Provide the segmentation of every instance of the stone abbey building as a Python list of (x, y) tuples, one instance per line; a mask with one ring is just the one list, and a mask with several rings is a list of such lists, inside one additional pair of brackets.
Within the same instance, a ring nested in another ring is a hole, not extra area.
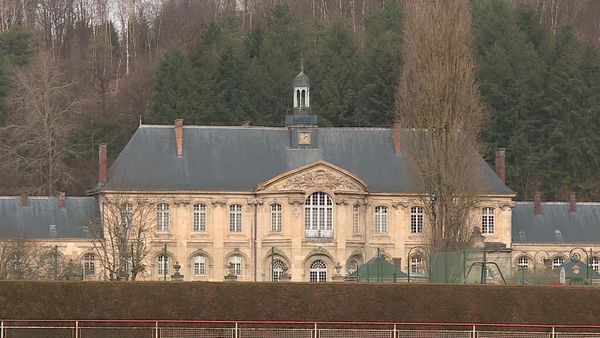
[[(34, 238), (48, 246), (56, 246), (65, 257), (81, 261), (88, 279), (100, 279), (104, 277), (91, 243), (87, 223), (93, 216), (106, 222), (106, 203), (126, 203), (143, 198), (150, 210), (153, 234), (145, 272), (139, 279), (159, 280), (170, 279), (176, 261), (185, 280), (222, 281), (229, 275), (241, 281), (272, 281), (284, 277), (294, 281), (319, 282), (340, 279), (379, 253), (397, 265), (399, 270), (416, 274), (423, 272), (427, 240), (428, 218), (424, 215), (423, 196), (414, 183), (417, 178), (402, 147), (402, 140), (410, 131), (399, 128), (333, 128), (317, 126), (317, 117), (310, 109), (310, 81), (302, 71), (293, 81), (293, 114), (286, 117), (285, 127), (223, 126), (188, 126), (180, 119), (173, 125), (141, 125), (111, 166), (107, 169), (107, 144), (100, 145), (99, 184), (90, 197), (28, 198), (10, 197), (0, 198), (1, 225), (7, 235)], [(513, 202), (515, 193), (504, 184), (504, 149), (498, 149), (496, 162), (498, 175), (478, 156), (475, 162), (481, 172), (479, 205), (472, 214), (477, 219), (483, 241), (498, 249), (494, 257), (502, 262), (503, 269), (513, 272), (517, 267), (533, 269), (542, 256), (558, 265), (563, 264), (573, 246), (600, 249), (600, 206), (593, 204), (550, 204)]]

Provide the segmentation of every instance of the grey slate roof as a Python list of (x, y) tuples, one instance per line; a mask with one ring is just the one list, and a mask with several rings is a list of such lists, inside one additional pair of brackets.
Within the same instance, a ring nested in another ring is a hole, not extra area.
[(570, 213), (570, 204), (567, 202), (550, 202), (542, 203), (541, 214), (537, 216), (534, 215), (534, 202), (516, 202), (512, 212), (512, 240), (514, 244), (523, 243), (596, 243), (600, 242), (600, 203), (589, 203), (583, 202), (577, 203), (577, 209), (575, 213)]
[[(183, 157), (177, 157), (174, 126), (141, 125), (110, 168), (108, 175), (108, 183), (101, 188), (109, 190), (165, 191), (169, 190), (228, 191), (253, 191), (260, 184), (282, 173), (322, 160), (347, 170), (366, 182), (369, 192), (415, 192), (414, 175), (409, 173), (409, 165), (405, 154), (395, 155), (391, 128), (317, 128), (316, 149), (290, 149), (290, 137), (288, 128), (250, 127), (223, 127), (185, 126), (183, 133)], [(514, 195), (514, 193), (500, 181), (495, 173), (480, 156), (474, 160), (481, 169), (484, 180), (480, 186), (482, 193)]]
[[(89, 238), (88, 233), (84, 231), (83, 226), (88, 225), (91, 220), (99, 219), (99, 208), (97, 199), (93, 197), (66, 197), (64, 210), (59, 208), (59, 201), (57, 197), (29, 197), (27, 207), (21, 208), (21, 196), (11, 196), (9, 197), (0, 197), (0, 238), (46, 239), (61, 238), (85, 239)], [(55, 225), (56, 233), (50, 231), (50, 225)]]
[(308, 77), (302, 70), (294, 79), (292, 85), (293, 83), (293, 87), (310, 87), (310, 82)]

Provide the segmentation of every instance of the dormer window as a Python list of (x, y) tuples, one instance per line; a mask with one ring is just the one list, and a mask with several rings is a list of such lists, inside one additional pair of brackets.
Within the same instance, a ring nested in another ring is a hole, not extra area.
[(556, 241), (561, 242), (563, 242), (563, 238), (562, 233), (560, 230), (556, 229), (554, 230), (554, 234)]
[(55, 237), (57, 236), (57, 232), (56, 225), (51, 225), (47, 226), (49, 227), (49, 233), (51, 237)]

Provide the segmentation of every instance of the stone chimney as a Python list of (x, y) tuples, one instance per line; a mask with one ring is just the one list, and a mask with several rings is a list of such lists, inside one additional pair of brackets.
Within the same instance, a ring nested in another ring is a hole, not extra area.
[(64, 209), (66, 205), (66, 200), (65, 202), (66, 196), (65, 192), (59, 192), (59, 207), (60, 209)]
[(401, 141), (401, 133), (402, 129), (400, 125), (397, 123), (393, 125), (392, 132), (394, 146), (395, 154), (397, 155), (401, 154), (402, 150)]
[(183, 119), (176, 119), (175, 122), (175, 132), (176, 140), (177, 152), (177, 156), (180, 157), (183, 155)]
[(534, 202), (534, 214), (535, 216), (539, 216), (541, 213), (541, 191), (540, 193), (539, 191), (535, 193)]
[(99, 152), (98, 181), (98, 185), (103, 185), (107, 183), (107, 145), (106, 143), (102, 143), (100, 144), (99, 145)]
[(251, 121), (247, 120), (248, 121), (243, 121), (241, 126), (244, 128), (249, 128), (251, 125)]
[(571, 192), (570, 195), (570, 211), (573, 213), (575, 213), (577, 208), (576, 203), (576, 194), (575, 192)]
[(26, 208), (28, 203), (28, 198), (26, 193), (23, 193), (21, 196), (21, 206), (22, 208)]
[(495, 158), (495, 167), (497, 175), (503, 183), (506, 183), (505, 164), (505, 153), (506, 149), (504, 148), (497, 148)]

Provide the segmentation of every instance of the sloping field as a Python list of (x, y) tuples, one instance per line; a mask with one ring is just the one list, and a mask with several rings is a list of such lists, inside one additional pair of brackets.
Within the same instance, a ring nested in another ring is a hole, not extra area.
[(414, 284), (354, 284), (260, 283), (138, 282), (0, 282), (0, 319), (150, 319), (235, 320), (327, 321), (441, 322), (549, 324), (600, 324), (600, 288), (591, 287), (509, 286), (481, 286)]

